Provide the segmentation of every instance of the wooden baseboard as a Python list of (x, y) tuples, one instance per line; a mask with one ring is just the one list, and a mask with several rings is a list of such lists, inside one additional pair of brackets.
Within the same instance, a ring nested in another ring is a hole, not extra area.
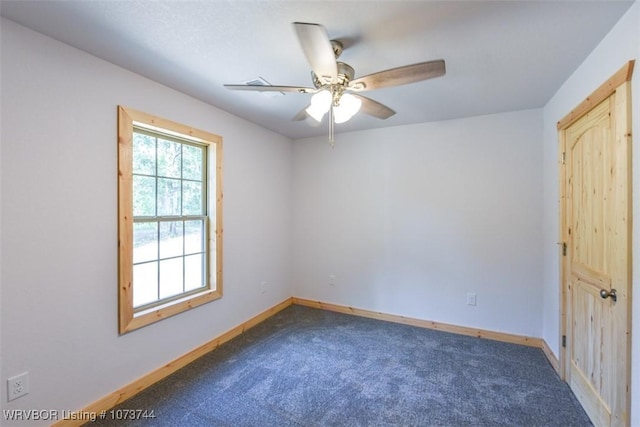
[[(559, 370), (558, 360), (544, 340), (537, 338), (472, 328), (384, 313), (293, 297), (287, 299), (237, 326), (169, 363), (136, 380), (116, 391), (71, 414), (97, 414), (109, 410), (202, 356), (214, 350), (224, 343), (236, 337), (284, 309), (293, 304), (387, 321), (481, 338), (541, 348), (555, 370)], [(80, 426), (86, 422), (86, 417), (77, 417), (81, 419), (64, 419), (57, 422), (52, 426), (61, 427)]]
[(556, 372), (560, 375), (559, 361), (545, 340), (541, 340), (542, 343), (541, 348), (547, 358), (549, 362)]
[[(224, 343), (240, 335), (249, 329), (279, 312), (292, 304), (292, 298), (289, 298), (270, 308), (204, 344), (125, 386), (118, 390), (96, 401), (79, 411), (69, 413), (71, 418), (75, 414), (97, 414), (110, 409), (130, 398), (152, 385), (202, 356), (214, 350)], [(79, 419), (64, 419), (57, 422), (52, 426), (61, 427), (79, 426), (87, 422), (86, 417)]]
[(293, 297), (293, 304), (301, 305), (316, 308), (343, 313), (409, 325), (453, 333), (504, 342), (512, 343), (534, 347), (542, 348), (543, 339), (537, 338), (505, 333), (472, 328), (419, 319), (396, 315), (389, 314), (356, 308)]

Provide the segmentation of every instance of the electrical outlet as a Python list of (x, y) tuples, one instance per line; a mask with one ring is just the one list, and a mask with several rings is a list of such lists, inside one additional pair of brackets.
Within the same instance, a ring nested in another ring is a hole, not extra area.
[(267, 282), (261, 282), (261, 293), (264, 294), (266, 293), (268, 289), (267, 288)]
[(335, 286), (335, 282), (336, 276), (332, 274), (330, 275), (329, 276), (329, 285), (331, 286)]
[(11, 401), (25, 395), (29, 393), (29, 382), (28, 371), (18, 375), (10, 378), (7, 381), (8, 401)]
[(476, 306), (476, 294), (474, 293), (467, 293), (467, 305)]

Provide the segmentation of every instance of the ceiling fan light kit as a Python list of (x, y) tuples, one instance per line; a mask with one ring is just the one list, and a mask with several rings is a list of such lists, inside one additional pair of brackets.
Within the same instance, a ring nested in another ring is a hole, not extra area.
[(309, 116), (318, 122), (321, 122), (325, 114), (331, 109), (333, 109), (334, 121), (338, 124), (346, 122), (354, 116), (360, 109), (362, 101), (349, 93), (347, 93), (335, 98), (329, 89), (323, 89), (313, 95), (311, 99), (311, 104), (305, 110)]
[(343, 50), (343, 44), (337, 40), (330, 40), (326, 29), (320, 24), (294, 22), (293, 26), (307, 60), (311, 67), (313, 87), (224, 84), (230, 90), (250, 90), (262, 92), (284, 92), (313, 93), (310, 104), (293, 118), (294, 121), (310, 117), (317, 122), (321, 122), (325, 114), (329, 111), (329, 142), (333, 147), (334, 137), (334, 125), (346, 122), (361, 110), (365, 113), (380, 119), (387, 119), (395, 114), (394, 110), (372, 99), (362, 96), (358, 92), (412, 83), (441, 76), (446, 73), (444, 60), (429, 61), (386, 70), (355, 79), (355, 69), (344, 62), (337, 61)]
[(341, 97), (338, 102), (338, 104), (333, 106), (334, 112), (334, 121), (338, 124), (343, 123), (349, 120), (360, 110), (362, 102), (360, 99), (348, 93), (344, 93)]
[(332, 98), (332, 93), (328, 90), (322, 90), (312, 95), (310, 105), (305, 110), (308, 115), (318, 122), (321, 122), (324, 116), (329, 110), (331, 108)]

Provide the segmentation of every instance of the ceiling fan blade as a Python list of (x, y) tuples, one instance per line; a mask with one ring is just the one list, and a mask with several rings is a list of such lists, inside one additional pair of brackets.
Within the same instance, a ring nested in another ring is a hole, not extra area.
[(380, 119), (386, 119), (397, 113), (388, 107), (372, 99), (353, 93), (351, 94), (356, 97), (362, 101), (360, 111)]
[(396, 68), (375, 73), (352, 80), (349, 84), (349, 89), (357, 91), (378, 89), (382, 88), (407, 84), (437, 77), (444, 75), (446, 71), (444, 60), (434, 60)]
[(307, 108), (311, 105), (308, 105), (299, 112), (292, 118), (292, 121), (301, 121), (305, 120), (308, 116), (307, 111), (306, 113)]
[(270, 91), (289, 92), (308, 93), (312, 93), (317, 92), (317, 89), (305, 87), (287, 86), (260, 85), (233, 84), (225, 84), (224, 87), (232, 90), (255, 91)]
[(338, 74), (336, 59), (327, 31), (322, 25), (309, 23), (294, 22), (293, 24), (302, 48), (305, 54), (307, 60), (315, 74), (319, 77), (320, 80), (326, 83), (337, 82)]

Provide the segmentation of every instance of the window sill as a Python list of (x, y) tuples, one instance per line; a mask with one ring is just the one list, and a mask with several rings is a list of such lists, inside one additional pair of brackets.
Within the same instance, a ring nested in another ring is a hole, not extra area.
[(222, 292), (219, 290), (208, 290), (195, 294), (181, 299), (175, 300), (159, 306), (133, 314), (133, 316), (127, 319), (120, 319), (124, 322), (120, 326), (120, 334), (124, 334), (180, 313), (218, 299), (222, 297)]

